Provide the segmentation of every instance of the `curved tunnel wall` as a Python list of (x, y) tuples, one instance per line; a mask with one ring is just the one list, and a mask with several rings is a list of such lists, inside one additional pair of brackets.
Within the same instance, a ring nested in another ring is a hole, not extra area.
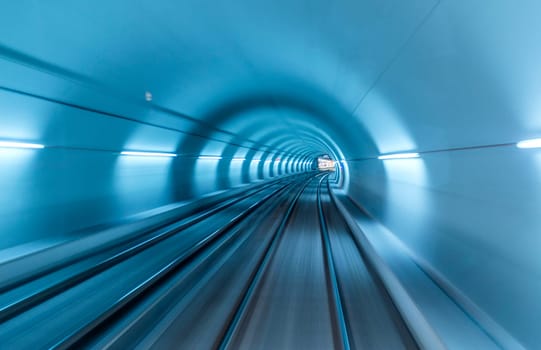
[[(3, 248), (36, 240), (55, 238), (97, 225), (106, 224), (140, 212), (182, 200), (193, 199), (209, 193), (253, 182), (310, 170), (310, 161), (315, 154), (304, 149), (298, 151), (294, 144), (287, 147), (288, 136), (269, 144), (246, 143), (227, 133), (215, 135), (184, 131), (178, 127), (143, 121), (120, 114), (106, 112), (71, 103), (4, 87), (0, 93), (4, 112), (2, 116), (4, 127), (1, 133), (2, 140), (38, 142), (46, 146), (44, 150), (22, 149), (1, 149), (3, 198), (1, 228)], [(133, 157), (120, 155), (124, 151), (172, 152), (178, 154), (176, 158), (160, 157)], [(36, 72), (26, 69), (27, 75)], [(8, 63), (6, 72), (13, 68)]]
[(442, 2), (426, 20), (378, 82), (377, 88), (362, 101), (357, 110), (359, 116), (377, 115), (388, 121), (396, 120), (402, 132), (396, 133), (380, 130), (369, 120), (366, 125), (374, 125), (374, 137), (381, 152), (406, 151), (421, 152), (421, 158), (417, 159), (383, 162), (383, 166), (374, 160), (349, 163), (351, 173), (360, 180), (351, 183), (350, 194), (373, 215), (384, 223), (417, 256), (439, 272), (479, 307), (527, 348), (536, 348), (540, 339), (535, 334), (541, 312), (541, 304), (537, 297), (541, 291), (539, 250), (541, 221), (539, 214), (539, 151), (518, 149), (515, 142), (540, 136), (539, 110), (536, 106), (540, 90), (534, 87), (540, 76), (538, 60), (541, 56), (541, 46), (534, 41), (541, 29), (531, 13), (539, 11), (539, 4), (529, 2), (519, 9), (506, 2), (491, 3), (489, 7), (479, 4), (467, 9), (459, 2)]
[[(61, 5), (9, 4), (0, 21), (0, 107), (0, 139), (44, 143), (45, 150), (0, 150), (0, 231), (3, 248), (40, 239), (51, 239), (177, 201), (196, 198), (207, 193), (312, 168), (311, 158), (324, 153), (342, 161), (342, 188), (418, 256), (431, 266), (524, 345), (536, 345), (541, 304), (537, 297), (541, 293), (540, 234), (539, 151), (516, 149), (515, 142), (540, 136), (539, 91), (541, 52), (538, 2), (528, 0), (519, 6), (503, 1), (480, 3), (422, 0), (411, 2), (378, 2), (336, 3), (330, 10), (316, 2), (309, 15), (301, 1), (291, 6), (280, 1), (258, 6), (243, 2), (205, 8), (186, 2), (181, 5), (166, 1), (133, 7), (125, 1), (103, 2), (88, 9), (66, 2)], [(122, 149), (179, 153), (177, 158), (135, 158), (118, 156)], [(410, 151), (422, 153), (418, 159), (380, 161), (377, 155)], [(224, 159), (197, 159), (199, 155), (218, 156)], [(145, 91), (152, 91), (153, 101), (145, 101)]]

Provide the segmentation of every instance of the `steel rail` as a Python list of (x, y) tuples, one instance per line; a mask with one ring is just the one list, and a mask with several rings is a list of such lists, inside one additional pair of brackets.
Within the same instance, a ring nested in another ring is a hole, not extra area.
[(224, 350), (229, 347), (234, 334), (259, 285), (270, 263), (275, 255), (276, 250), (282, 237), (294, 209), (297, 204), (300, 197), (308, 185), (313, 179), (312, 177), (304, 184), (294, 197), (284, 215), (279, 226), (274, 233), (272, 239), (268, 244), (265, 250), (258, 261), (247, 283), (240, 294), (241, 295), (227, 323), (217, 341), (214, 347), (215, 349)]
[(182, 266), (188, 261), (198, 254), (202, 252), (224, 234), (228, 232), (265, 203), (280, 192), (287, 189), (292, 184), (289, 184), (282, 187), (279, 191), (275, 191), (252, 205), (229, 221), (226, 225), (206, 236), (196, 244), (168, 263), (159, 270), (136, 287), (125, 294), (106, 310), (102, 311), (99, 316), (75, 330), (51, 347), (53, 349), (68, 349), (89, 333), (95, 329), (101, 324), (115, 315), (120, 310), (130, 302), (144, 293), (148, 291), (154, 286)]
[(327, 221), (324, 214), (321, 196), (321, 188), (323, 180), (328, 180), (328, 175), (324, 175), (321, 179), (318, 185), (317, 192), (317, 200), (318, 214), (321, 234), (325, 259), (325, 264), (327, 272), (328, 282), (328, 289), (334, 305), (334, 317), (338, 327), (339, 332), (338, 337), (339, 338), (338, 342), (341, 346), (343, 350), (351, 350), (349, 335), (349, 326), (345, 316), (341, 293), (333, 256), (332, 247), (329, 236)]

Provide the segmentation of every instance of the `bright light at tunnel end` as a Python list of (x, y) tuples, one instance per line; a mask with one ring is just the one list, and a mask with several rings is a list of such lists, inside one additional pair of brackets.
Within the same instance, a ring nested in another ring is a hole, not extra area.
[(516, 144), (517, 148), (523, 149), (540, 148), (541, 148), (541, 138), (537, 138), (539, 139), (535, 139), (525, 140), (521, 141)]
[(41, 149), (45, 148), (45, 146), (41, 144), (27, 143), (20, 142), (6, 141), (0, 141), (0, 148), (7, 148), (28, 149)]
[(379, 156), (378, 159), (382, 160), (401, 159), (405, 159), (418, 158), (420, 157), (419, 153), (400, 153), (396, 154), (392, 154)]
[(177, 157), (177, 154), (173, 153), (153, 152), (132, 151), (124, 151), (120, 153), (122, 154), (120, 155), (127, 156), (150, 157)]

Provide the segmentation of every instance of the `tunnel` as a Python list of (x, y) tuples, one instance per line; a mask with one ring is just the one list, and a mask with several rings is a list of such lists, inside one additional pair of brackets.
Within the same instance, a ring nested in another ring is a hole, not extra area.
[(386, 349), (541, 349), (541, 87), (541, 2), (537, 1), (394, 0), (152, 1), (103, 0), (87, 1), (4, 1), (0, 10), (0, 349)]

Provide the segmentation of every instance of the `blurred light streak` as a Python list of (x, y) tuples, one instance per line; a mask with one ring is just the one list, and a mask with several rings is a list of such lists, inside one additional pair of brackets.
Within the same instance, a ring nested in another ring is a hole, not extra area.
[(541, 148), (541, 138), (537, 138), (537, 139), (524, 140), (517, 143), (516, 146), (521, 149)]
[(415, 158), (419, 158), (419, 153), (400, 153), (396, 154), (393, 154), (378, 156), (378, 159), (383, 160), (402, 159), (408, 159)]
[(201, 155), (203, 156), (199, 156), (198, 159), (205, 160), (220, 160), (223, 158), (220, 156), (205, 156)]
[(177, 154), (173, 153), (152, 152), (132, 151), (125, 151), (121, 152), (121, 155), (128, 156), (149, 157), (177, 157)]
[(0, 141), (0, 148), (6, 148), (27, 149), (41, 149), (45, 148), (45, 146), (41, 144), (29, 143), (20, 142), (8, 141)]

